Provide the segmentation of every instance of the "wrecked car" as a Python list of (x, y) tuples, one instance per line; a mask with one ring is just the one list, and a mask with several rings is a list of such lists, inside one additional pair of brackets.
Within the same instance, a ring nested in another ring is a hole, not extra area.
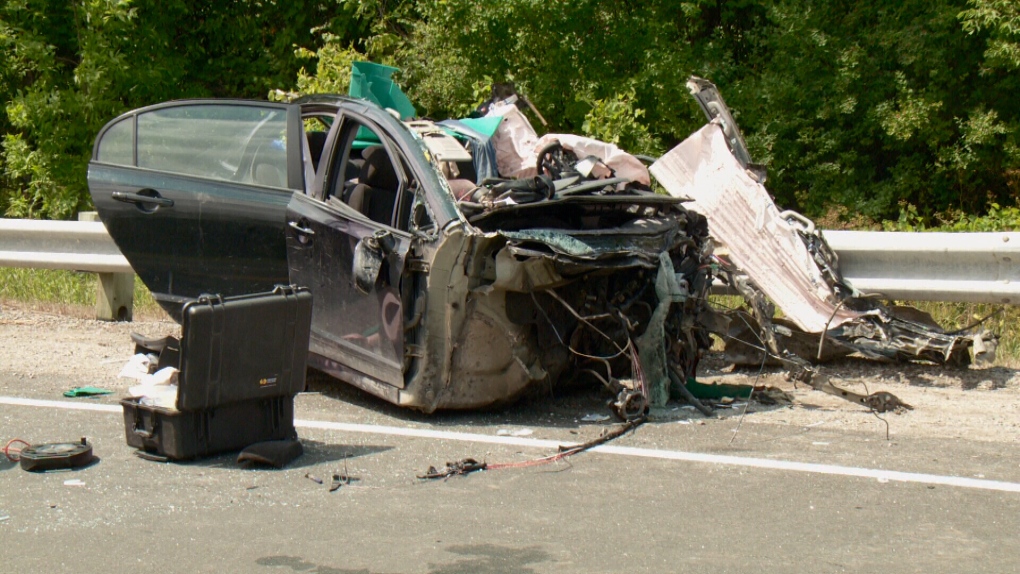
[(287, 103), (222, 100), (173, 101), (128, 112), (110, 122), (97, 136), (88, 179), (94, 203), (111, 236), (158, 302), (176, 318), (183, 303), (205, 293), (231, 295), (266, 290), (281, 282), (307, 286), (314, 295), (309, 365), (392, 403), (426, 411), (473, 408), (505, 403), (529, 391), (545, 392), (572, 383), (602, 384), (614, 391), (621, 416), (632, 417), (669, 399), (669, 387), (690, 379), (711, 339), (700, 319), (712, 281), (706, 219), (684, 207), (684, 199), (652, 192), (646, 166), (607, 143), (567, 135), (538, 138), (514, 105), (484, 119), (439, 125), (399, 116), (368, 101), (338, 96), (314, 96)]
[[(222, 100), (173, 101), (128, 112), (109, 123), (97, 136), (88, 176), (95, 207), (116, 243), (162, 307), (177, 319), (182, 304), (204, 293), (232, 295), (268, 290), (283, 282), (308, 287), (313, 295), (309, 365), (395, 404), (424, 410), (477, 408), (509, 402), (527, 392), (547, 392), (575, 383), (602, 384), (616, 395), (615, 411), (630, 419), (677, 396), (710, 413), (688, 389), (712, 332), (726, 340), (728, 355), (743, 365), (776, 361), (815, 388), (881, 411), (905, 406), (887, 392), (861, 395), (835, 387), (812, 363), (854, 352), (880, 359), (966, 364), (976, 336), (965, 332), (948, 333), (915, 310), (887, 305), (856, 290), (840, 275), (837, 258), (810, 221), (794, 212), (780, 212), (764, 188), (765, 170), (752, 163), (741, 133), (714, 84), (694, 77), (687, 85), (710, 122), (650, 166), (611, 144), (569, 134), (537, 134), (512, 97), (487, 103), (485, 116), (438, 122), (415, 120), (411, 103), (398, 100), (393, 107), (341, 96), (313, 96), (286, 103)], [(707, 297), (716, 275), (746, 300), (748, 309), (720, 314), (709, 307)], [(387, 68), (373, 85), (392, 97)], [(652, 191), (652, 174), (667, 193)], [(726, 253), (713, 253), (713, 241), (722, 242)]]

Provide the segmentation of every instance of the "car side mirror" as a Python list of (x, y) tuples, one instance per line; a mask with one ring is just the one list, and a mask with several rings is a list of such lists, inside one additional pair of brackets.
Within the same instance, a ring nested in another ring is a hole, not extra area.
[(396, 245), (396, 240), (388, 230), (378, 230), (373, 235), (362, 238), (357, 244), (355, 248), (353, 264), (353, 274), (355, 286), (359, 291), (365, 294), (372, 293), (383, 263), (387, 256), (393, 253)]

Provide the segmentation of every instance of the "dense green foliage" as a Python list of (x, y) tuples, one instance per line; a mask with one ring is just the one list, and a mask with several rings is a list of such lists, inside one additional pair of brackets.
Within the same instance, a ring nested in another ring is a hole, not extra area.
[(720, 86), (746, 134), (754, 158), (770, 167), (770, 189), (780, 203), (817, 216), (838, 205), (873, 219), (894, 217), (901, 201), (916, 205), (924, 217), (950, 208), (979, 213), (992, 201), (1013, 205), (1020, 190), (1019, 114), (1011, 96), (1020, 94), (1016, 70), (1020, 60), (1020, 18), (1016, 2), (995, 0), (811, 1), (802, 0), (711, 2), (572, 2), (568, 4), (513, 0), (494, 3), (450, 0), (421, 4), (422, 18), (401, 55), (414, 99), (439, 116), (467, 97), (472, 82), (484, 77), (516, 81), (558, 129), (589, 132), (600, 136), (620, 118), (605, 110), (627, 109), (630, 123), (615, 128), (623, 144), (641, 152), (675, 145), (703, 120), (683, 88), (688, 74), (702, 75)]
[(217, 3), (200, 0), (0, 0), (0, 177), (0, 210), (8, 216), (67, 218), (89, 203), (86, 181), (87, 164), (96, 132), (108, 121), (128, 109), (171, 99), (194, 97), (264, 97), (270, 88), (290, 84), (303, 61), (295, 45), (315, 47), (320, 40), (317, 31), (328, 31), (338, 38), (360, 39), (372, 32), (355, 14), (358, 5), (326, 0), (231, 0)]
[(719, 86), (745, 132), (754, 158), (769, 167), (769, 188), (780, 204), (814, 215), (841, 213), (872, 220), (895, 219), (902, 211), (915, 225), (937, 225), (938, 217), (980, 222), (1008, 220), (1020, 194), (1020, 107), (1012, 104), (1020, 89), (1020, 4), (1013, 0), (775, 0), (653, 0), (642, 2), (575, 0), (570, 2), (439, 0), (234, 0), (213, 3), (194, 0), (0, 0), (0, 210), (11, 216), (67, 217), (88, 203), (85, 174), (93, 136), (104, 123), (126, 109), (174, 98), (202, 96), (288, 97), (294, 92), (345, 91), (352, 59), (367, 58), (403, 68), (402, 83), (422, 114), (432, 117), (462, 116), (483, 98), (492, 82), (513, 81), (550, 122), (549, 130), (586, 133), (641, 153), (665, 152), (704, 121), (684, 85), (689, 74), (709, 78)]

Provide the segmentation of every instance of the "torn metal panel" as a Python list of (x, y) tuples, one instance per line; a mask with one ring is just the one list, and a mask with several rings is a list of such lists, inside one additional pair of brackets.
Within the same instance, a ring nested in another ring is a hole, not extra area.
[[(960, 365), (970, 362), (968, 351), (976, 336), (962, 332), (948, 333), (917, 309), (888, 306), (872, 297), (863, 296), (842, 277), (836, 255), (811, 221), (793, 211), (779, 211), (763, 186), (765, 171), (753, 165), (739, 130), (715, 87), (708, 81), (693, 77), (688, 85), (711, 122), (653, 164), (650, 171), (672, 196), (694, 198), (696, 208), (711, 222), (713, 237), (728, 248), (728, 256), (714, 258), (722, 277), (745, 298), (749, 311), (729, 312), (730, 325), (723, 334), (727, 339), (727, 358), (738, 364), (778, 362), (790, 369), (790, 376), (817, 389), (880, 411), (910, 407), (891, 395), (880, 392), (865, 396), (838, 388), (809, 364), (856, 352), (870, 358), (891, 361), (921, 360)], [(784, 319), (774, 319), (775, 305), (783, 311)]]
[(665, 329), (665, 323), (672, 303), (682, 303), (691, 295), (686, 279), (677, 276), (668, 253), (661, 253), (659, 259), (660, 263), (655, 282), (655, 291), (658, 302), (645, 330), (635, 341), (641, 363), (641, 367), (648, 389), (648, 397), (651, 403), (658, 406), (664, 405), (669, 399), (670, 372), (667, 357), (668, 338)]
[[(761, 347), (772, 353), (783, 350), (814, 362), (840, 354), (841, 347), (881, 360), (929, 360), (941, 363), (963, 363), (971, 340), (965, 335), (947, 334), (932, 321), (917, 322), (916, 309), (911, 315), (859, 296), (840, 274), (836, 257), (810, 221), (796, 213), (778, 210), (763, 186), (735, 158), (722, 127), (714, 120), (655, 163), (650, 170), (672, 195), (693, 197), (697, 209), (711, 221), (713, 236), (729, 249), (728, 260), (717, 259), (729, 271), (733, 285), (753, 306), (759, 329)], [(772, 321), (771, 302), (780, 308), (790, 324), (787, 328)], [(817, 352), (812, 352), (806, 332), (818, 338)], [(734, 347), (753, 345), (753, 340), (734, 343)], [(733, 354), (746, 357), (746, 352), (734, 348)], [(782, 342), (775, 339), (784, 330), (787, 334)], [(768, 298), (758, 302), (759, 292)], [(828, 344), (830, 353), (823, 353)]]
[(653, 164), (649, 170), (673, 197), (689, 197), (695, 199), (695, 208), (710, 221), (713, 237), (729, 248), (732, 264), (749, 276), (765, 295), (783, 310), (787, 317), (805, 331), (819, 332), (860, 316), (860, 313), (840, 308), (834, 292), (819, 270), (798, 232), (798, 226), (783, 218), (763, 186), (742, 167), (729, 149), (723, 127), (714, 122), (705, 126)]

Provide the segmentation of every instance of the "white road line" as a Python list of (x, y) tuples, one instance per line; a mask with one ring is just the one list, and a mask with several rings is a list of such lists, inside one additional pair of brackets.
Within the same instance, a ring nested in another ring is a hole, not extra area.
[[(609, 445), (594, 447), (590, 452), (635, 457), (757, 468), (773, 470), (814, 473), (876, 479), (880, 481), (892, 481), (1010, 492), (1020, 492), (1020, 483), (961, 477), (800, 462), (678, 451), (673, 451)], [(295, 419), (295, 427), (346, 432), (505, 445), (541, 449), (554, 449), (561, 445), (572, 444), (548, 440), (400, 427)], [(0, 396), (0, 404), (61, 409), (121, 413), (122, 409), (117, 405), (93, 404), (78, 402), (42, 400)]]
[(78, 402), (63, 401), (41, 400), (12, 397), (0, 397), (0, 404), (5, 404), (19, 406), (28, 406), (74, 410), (82, 410), (106, 412), (122, 412), (122, 408), (118, 405), (112, 405)]

